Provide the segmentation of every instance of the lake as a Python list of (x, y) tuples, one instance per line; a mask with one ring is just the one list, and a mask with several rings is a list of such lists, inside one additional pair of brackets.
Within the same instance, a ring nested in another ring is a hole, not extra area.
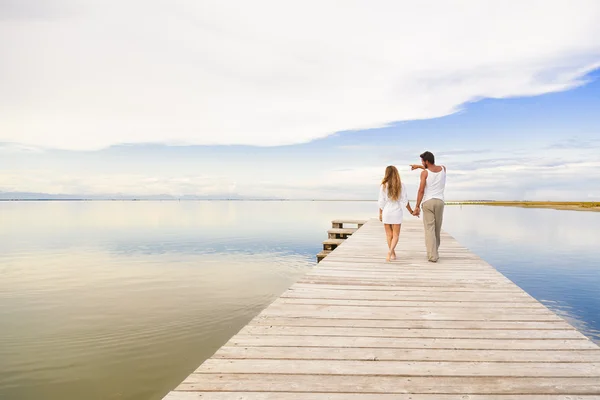
[[(101, 202), (0, 202), (0, 399), (89, 400), (121, 399), (132, 400), (159, 399), (316, 263), (315, 258), (333, 218), (369, 218), (377, 215), (376, 202), (197, 201), (131, 202)], [(592, 339), (600, 344), (600, 213), (482, 206), (447, 206), (444, 229), (465, 245)]]

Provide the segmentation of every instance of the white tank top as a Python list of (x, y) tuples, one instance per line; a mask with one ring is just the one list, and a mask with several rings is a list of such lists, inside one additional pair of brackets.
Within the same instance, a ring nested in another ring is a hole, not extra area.
[(426, 184), (424, 193), (423, 202), (425, 202), (431, 199), (437, 199), (444, 200), (444, 192), (446, 180), (446, 172), (444, 167), (442, 167), (442, 170), (438, 172), (434, 172), (427, 170)]

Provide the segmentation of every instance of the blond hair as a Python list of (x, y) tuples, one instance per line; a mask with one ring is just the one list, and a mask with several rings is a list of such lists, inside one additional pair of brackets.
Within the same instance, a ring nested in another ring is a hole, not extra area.
[(388, 196), (392, 201), (396, 201), (400, 198), (401, 190), (401, 181), (399, 172), (395, 166), (388, 166), (385, 171), (384, 177), (381, 184), (387, 188)]

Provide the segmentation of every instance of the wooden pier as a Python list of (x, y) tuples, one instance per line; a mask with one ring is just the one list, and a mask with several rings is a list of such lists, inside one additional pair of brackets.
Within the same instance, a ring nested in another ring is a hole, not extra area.
[(164, 400), (298, 400), (302, 399), (329, 400), (484, 400), (583, 400), (600, 399), (600, 347), (533, 298), (488, 264), (462, 246), (447, 233), (443, 233), (439, 263), (427, 263), (421, 221), (411, 218), (403, 224), (397, 251), (398, 260), (388, 263), (384, 261), (387, 249), (383, 227), (378, 220), (370, 220), (342, 243), (311, 271), (269, 306), (170, 393)]
[[(332, 229), (328, 230), (328, 239), (323, 242), (323, 250), (317, 254), (317, 262), (321, 261), (330, 253), (367, 222), (364, 220), (339, 220), (332, 220)], [(346, 225), (356, 225), (356, 227), (349, 227)]]

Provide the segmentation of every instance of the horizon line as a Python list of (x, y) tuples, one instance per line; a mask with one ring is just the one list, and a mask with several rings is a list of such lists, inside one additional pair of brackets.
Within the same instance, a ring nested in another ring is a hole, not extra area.
[[(146, 202), (159, 201), (181, 202), (204, 201), (252, 201), (256, 202), (263, 201), (278, 201), (301, 202), (315, 201), (322, 202), (377, 202), (377, 199), (297, 199), (275, 198), (210, 198), (200, 199), (178, 198), (83, 198), (15, 198), (13, 199), (0, 199), (0, 202), (42, 202), (40, 201), (55, 202), (86, 201), (94, 202), (113, 201), (142, 201)], [(578, 203), (597, 202), (593, 200), (548, 200), (503, 200), (488, 199), (484, 200), (446, 200), (445, 204), (454, 203), (470, 203), (505, 202), (562, 203)], [(416, 200), (412, 199), (408, 202), (416, 202)]]

